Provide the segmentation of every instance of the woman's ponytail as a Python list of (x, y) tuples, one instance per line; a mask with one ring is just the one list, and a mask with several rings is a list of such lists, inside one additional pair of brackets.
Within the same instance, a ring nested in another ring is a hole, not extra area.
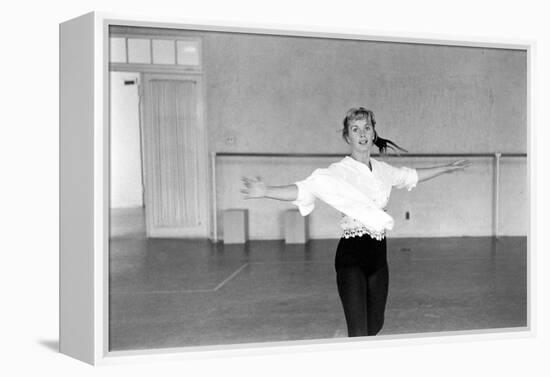
[(403, 148), (399, 146), (391, 140), (382, 138), (378, 136), (377, 132), (375, 131), (374, 145), (378, 146), (379, 151), (381, 154), (385, 154), (387, 152), (387, 148), (393, 149), (395, 151), (409, 152)]

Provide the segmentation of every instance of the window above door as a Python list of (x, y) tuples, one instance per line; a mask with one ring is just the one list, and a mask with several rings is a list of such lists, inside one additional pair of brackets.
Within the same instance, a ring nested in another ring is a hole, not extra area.
[(201, 38), (195, 38), (170, 37), (164, 36), (160, 37), (138, 36), (126, 36), (110, 35), (109, 61), (112, 66), (129, 65), (148, 65), (167, 68), (170, 67), (182, 69), (189, 71), (201, 71), (202, 63)]

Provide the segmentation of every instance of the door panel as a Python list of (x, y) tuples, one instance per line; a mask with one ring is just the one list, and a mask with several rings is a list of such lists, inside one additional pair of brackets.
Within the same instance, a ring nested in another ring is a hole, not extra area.
[(200, 105), (200, 83), (198, 78), (155, 74), (146, 74), (144, 78), (144, 133), (145, 184), (146, 198), (146, 214), (147, 234), (151, 237), (207, 237), (207, 216), (206, 199), (207, 187), (205, 135), (201, 122)]

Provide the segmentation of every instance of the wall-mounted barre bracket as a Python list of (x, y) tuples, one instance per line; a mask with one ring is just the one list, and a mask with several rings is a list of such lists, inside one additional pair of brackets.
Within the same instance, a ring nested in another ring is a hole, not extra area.
[(494, 183), (494, 199), (493, 208), (494, 220), (493, 218), (494, 224), (494, 237), (498, 239), (499, 233), (499, 204), (500, 198), (499, 200), (500, 186), (500, 160), (503, 154), (495, 151), (494, 158), (495, 163), (494, 178), (495, 182)]

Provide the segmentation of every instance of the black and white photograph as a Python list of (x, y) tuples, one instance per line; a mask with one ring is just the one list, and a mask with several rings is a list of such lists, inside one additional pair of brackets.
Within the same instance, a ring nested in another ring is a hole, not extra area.
[(528, 165), (528, 51), (520, 46), (403, 41), (396, 39), (266, 30), (140, 27), (122, 24), (109, 27), (109, 148), (108, 351), (129, 351), (188, 347), (347, 341), (528, 330), (529, 326), (528, 247), (530, 209)]

